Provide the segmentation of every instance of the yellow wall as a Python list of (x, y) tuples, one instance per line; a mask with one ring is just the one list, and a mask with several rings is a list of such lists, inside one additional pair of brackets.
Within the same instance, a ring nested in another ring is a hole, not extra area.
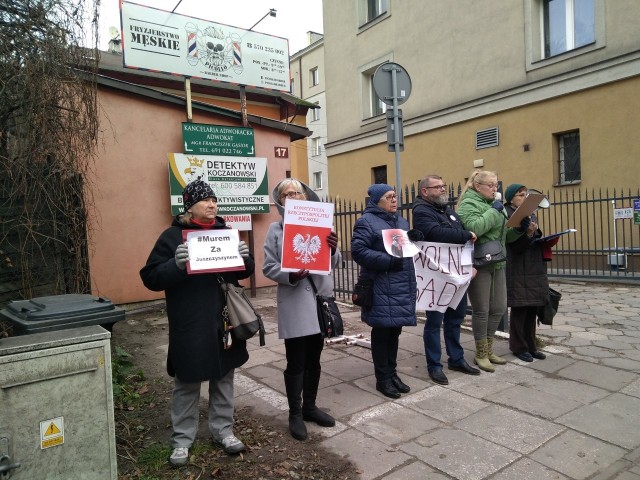
[[(484, 169), (496, 171), (505, 186), (514, 182), (525, 183), (532, 188), (568, 191), (578, 189), (631, 188), (636, 189), (640, 183), (640, 170), (638, 166), (640, 155), (640, 144), (637, 140), (637, 133), (640, 129), (640, 78), (633, 78), (538, 103), (411, 136), (405, 135), (405, 150), (401, 154), (401, 185), (413, 183), (428, 173), (441, 174), (447, 182), (463, 183), (473, 169), (473, 160), (484, 159)], [(362, 200), (366, 194), (366, 187), (372, 183), (371, 168), (387, 164), (388, 183), (395, 185), (395, 156), (384, 144), (329, 157), (329, 177), (333, 194), (345, 199)], [(557, 186), (557, 169), (553, 134), (580, 129), (581, 161), (581, 182), (575, 185)], [(499, 147), (475, 150), (475, 131), (499, 126)], [(529, 152), (524, 152), (524, 144), (529, 144)], [(405, 132), (409, 128), (405, 117)]]

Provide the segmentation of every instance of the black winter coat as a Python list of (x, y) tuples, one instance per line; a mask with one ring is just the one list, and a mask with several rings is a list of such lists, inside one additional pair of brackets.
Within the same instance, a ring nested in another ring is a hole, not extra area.
[(409, 257), (400, 259), (392, 256), (386, 252), (381, 231), (385, 229), (401, 229), (407, 231), (409, 226), (407, 220), (397, 214), (393, 214), (386, 212), (370, 201), (361, 217), (356, 221), (351, 243), (353, 260), (362, 267), (361, 275), (365, 278), (373, 279), (373, 301), (372, 307), (369, 311), (362, 310), (361, 319), (371, 327), (392, 327), (413, 326), (417, 324), (415, 311), (416, 299), (416, 283), (413, 259)]
[[(217, 274), (209, 273), (189, 275), (186, 270), (178, 269), (174, 259), (176, 248), (183, 243), (183, 229), (191, 230), (201, 228), (196, 225), (183, 225), (176, 216), (171, 226), (161, 234), (149, 256), (146, 264), (139, 273), (145, 286), (154, 291), (165, 291), (166, 302), (169, 325), (169, 347), (167, 357), (167, 371), (170, 376), (177, 376), (182, 382), (191, 383), (221, 379), (230, 369), (242, 366), (248, 359), (246, 342), (233, 339), (231, 349), (225, 350), (223, 344), (223, 323), (221, 315), (223, 306), (223, 293), (217, 279)], [(237, 280), (249, 277), (254, 271), (255, 265), (253, 259), (249, 257), (245, 262), (245, 271), (226, 272), (222, 274), (225, 280), (237, 284)], [(221, 217), (216, 217), (216, 223), (210, 229), (228, 228)]]
[[(549, 286), (547, 274), (547, 265), (543, 257), (542, 244), (533, 241), (543, 235), (539, 229), (531, 239), (525, 234), (507, 245), (507, 255), (506, 270), (508, 306), (512, 307), (541, 306), (545, 304), (548, 298)], [(509, 218), (515, 210), (512, 205), (506, 205), (505, 209)]]
[(464, 244), (472, 238), (471, 232), (465, 230), (457, 214), (453, 209), (448, 206), (440, 207), (425, 201), (422, 197), (417, 197), (414, 201), (412, 209), (413, 215), (413, 228), (421, 231), (424, 236), (424, 241), (454, 244)]

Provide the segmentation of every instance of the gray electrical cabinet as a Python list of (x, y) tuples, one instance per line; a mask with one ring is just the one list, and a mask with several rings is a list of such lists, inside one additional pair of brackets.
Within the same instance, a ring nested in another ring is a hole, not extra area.
[(110, 333), (102, 327), (95, 325), (0, 339), (0, 480), (62, 479), (66, 480), (117, 479), (110, 343)]

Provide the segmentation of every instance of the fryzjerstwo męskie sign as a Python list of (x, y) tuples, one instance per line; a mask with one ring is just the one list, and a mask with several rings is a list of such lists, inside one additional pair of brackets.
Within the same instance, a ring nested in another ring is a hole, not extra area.
[(289, 55), (288, 39), (258, 33), (183, 15), (174, 14), (163, 10), (128, 2), (121, 2), (121, 22), (124, 67), (149, 70), (289, 92), (290, 88)]
[(218, 199), (218, 215), (229, 215), (245, 213), (269, 213), (268, 179), (267, 172), (267, 159), (259, 157), (231, 157), (169, 153), (169, 177), (172, 215), (177, 215), (183, 211), (183, 206), (181, 193), (185, 186), (192, 181), (200, 179), (208, 183), (212, 188)]

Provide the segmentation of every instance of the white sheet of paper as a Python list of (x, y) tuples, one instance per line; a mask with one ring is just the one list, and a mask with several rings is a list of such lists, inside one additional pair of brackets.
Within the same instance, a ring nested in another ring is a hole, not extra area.
[(238, 230), (230, 229), (221, 229), (219, 230), (195, 230), (187, 233), (186, 243), (188, 244), (189, 254), (189, 258), (188, 269), (189, 273), (197, 273), (231, 271), (244, 269), (244, 262), (238, 252), (239, 237)]
[(419, 253), (420, 249), (413, 243), (409, 239), (406, 231), (399, 229), (384, 229), (382, 233), (385, 249), (389, 255), (400, 258), (405, 257), (413, 257)]

